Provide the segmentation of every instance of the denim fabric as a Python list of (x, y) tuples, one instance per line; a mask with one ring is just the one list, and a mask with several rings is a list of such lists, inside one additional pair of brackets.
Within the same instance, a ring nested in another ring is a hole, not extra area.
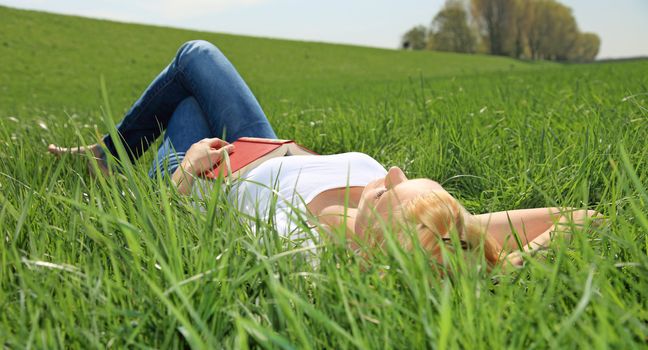
[(212, 137), (206, 117), (195, 98), (189, 96), (178, 105), (170, 119), (162, 142), (158, 149), (157, 155), (149, 171), (149, 177), (153, 178), (156, 176), (155, 172), (160, 169), (162, 176), (167, 174), (171, 175), (181, 163), (186, 152), (192, 144), (201, 139), (205, 138)]
[[(148, 175), (154, 176), (156, 168), (171, 174), (178, 165), (191, 145), (205, 137), (218, 137), (230, 142), (244, 136), (268, 138), (276, 138), (275, 133), (255, 97), (233, 66), (215, 46), (206, 41), (196, 40), (183, 44), (170, 64), (156, 77), (117, 125), (117, 130), (132, 162), (140, 157), (166, 128), (164, 140), (158, 151), (157, 158)], [(113, 140), (109, 135), (104, 135), (103, 140), (106, 149), (113, 157), (118, 157)]]

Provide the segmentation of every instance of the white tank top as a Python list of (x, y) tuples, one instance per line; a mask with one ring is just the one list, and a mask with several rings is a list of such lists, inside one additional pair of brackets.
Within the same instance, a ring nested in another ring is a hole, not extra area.
[(311, 155), (289, 156), (269, 159), (241, 176), (232, 186), (228, 196), (231, 203), (237, 205), (240, 211), (245, 214), (267, 220), (270, 214), (271, 204), (276, 195), (276, 204), (273, 208), (276, 227), (279, 234), (304, 247), (314, 248), (314, 232), (304, 232), (298, 224), (301, 213), (306, 213), (306, 205), (319, 194), (329, 189), (359, 186), (365, 186), (371, 181), (385, 176), (387, 172), (381, 164), (366, 154), (354, 152), (330, 155)]

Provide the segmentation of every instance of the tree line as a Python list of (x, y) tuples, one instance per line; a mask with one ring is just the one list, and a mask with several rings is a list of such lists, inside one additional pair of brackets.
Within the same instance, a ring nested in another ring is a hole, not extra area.
[(402, 49), (420, 50), (424, 49), (468, 53), (486, 53), (513, 57), (523, 59), (585, 62), (594, 60), (599, 51), (600, 39), (597, 34), (580, 31), (570, 8), (554, 0), (448, 0), (443, 7), (434, 17), (429, 28), (421, 25), (414, 27), (403, 35), (401, 45)]

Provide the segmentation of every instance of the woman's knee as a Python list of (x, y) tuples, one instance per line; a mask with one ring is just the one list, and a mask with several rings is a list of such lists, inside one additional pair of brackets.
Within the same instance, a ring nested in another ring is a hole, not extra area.
[(177, 53), (176, 57), (178, 61), (190, 61), (195, 58), (199, 58), (212, 56), (223, 56), (222, 52), (214, 45), (206, 40), (191, 40), (193, 41), (188, 41), (181, 45)]

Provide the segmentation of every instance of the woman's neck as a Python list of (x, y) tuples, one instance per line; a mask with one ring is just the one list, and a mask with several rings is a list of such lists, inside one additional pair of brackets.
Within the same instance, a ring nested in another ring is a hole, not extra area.
[(308, 210), (315, 216), (319, 216), (328, 207), (340, 206), (350, 208), (357, 208), (364, 186), (355, 186), (353, 187), (333, 188), (320, 193), (311, 200), (307, 205)]
[(307, 205), (309, 212), (315, 216), (318, 225), (325, 225), (335, 230), (339, 229), (343, 229), (349, 242), (354, 241), (355, 231), (355, 221), (357, 214), (357, 209), (364, 187), (359, 185), (358, 187), (340, 188), (336, 188), (325, 191), (318, 195), (311, 201)]

